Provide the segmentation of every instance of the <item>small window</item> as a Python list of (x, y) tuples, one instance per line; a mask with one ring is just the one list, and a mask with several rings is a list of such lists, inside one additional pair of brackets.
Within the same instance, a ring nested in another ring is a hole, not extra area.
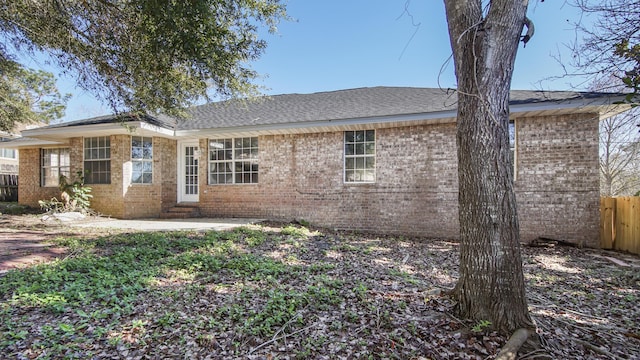
[(516, 170), (517, 151), (516, 150), (517, 143), (516, 130), (515, 121), (511, 120), (509, 123), (509, 137), (510, 155), (510, 159), (513, 166), (514, 172), (514, 181), (517, 173)]
[(50, 149), (41, 149), (41, 187), (57, 187), (59, 184), (59, 179), (61, 175), (64, 176), (69, 177), (70, 173), (70, 153), (68, 148), (54, 148)]
[(153, 143), (151, 137), (132, 136), (131, 145), (132, 175), (131, 183), (138, 184), (151, 184), (153, 180), (153, 162), (152, 158), (153, 152)]
[[(0, 158), (12, 159), (16, 159), (17, 158), (15, 149), (6, 149), (2, 148), (1, 150), (0, 148)], [(0, 141), (10, 140), (8, 138), (4, 138), (0, 137)]]
[(209, 144), (209, 185), (222, 184), (243, 184), (258, 183), (258, 137), (244, 137), (246, 138), (222, 139), (210, 139)]
[(376, 159), (375, 152), (375, 130), (364, 130), (360, 131), (344, 131), (344, 181), (348, 183), (370, 183), (375, 182), (375, 163)]
[(84, 138), (84, 160), (85, 182), (87, 184), (111, 184), (110, 141), (110, 137), (106, 136), (104, 137), (100, 137)]

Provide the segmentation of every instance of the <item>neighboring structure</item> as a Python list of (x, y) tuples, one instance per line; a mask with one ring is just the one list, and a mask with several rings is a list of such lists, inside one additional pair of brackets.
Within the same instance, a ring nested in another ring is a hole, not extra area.
[(18, 201), (18, 177), (19, 169), (18, 150), (11, 148), (2, 148), (1, 143), (10, 141), (20, 136), (17, 133), (27, 128), (23, 125), (19, 125), (13, 132), (0, 131), (0, 201)]
[[(17, 150), (9, 148), (0, 148), (0, 175), (11, 174), (18, 175), (18, 154)], [(0, 142), (8, 141), (16, 137), (15, 135), (6, 132), (0, 131)]]
[[(86, 181), (93, 189), (93, 206), (97, 211), (120, 218), (158, 217), (182, 204), (189, 204), (204, 217), (251, 217), (286, 220), (301, 219), (326, 227), (447, 238), (458, 238), (458, 182), (456, 148), (456, 92), (439, 89), (378, 87), (308, 94), (277, 95), (252, 101), (236, 100), (199, 106), (190, 110), (190, 118), (177, 120), (163, 116), (135, 118), (99, 117), (24, 131), (25, 138), (12, 142), (20, 151), (20, 202), (29, 205), (56, 196), (58, 175), (87, 171)], [(598, 121), (627, 108), (610, 104), (619, 99), (599, 93), (512, 91), (511, 113), (517, 197), (522, 239), (528, 241), (541, 237), (554, 238), (594, 246), (598, 244), (599, 208)]]

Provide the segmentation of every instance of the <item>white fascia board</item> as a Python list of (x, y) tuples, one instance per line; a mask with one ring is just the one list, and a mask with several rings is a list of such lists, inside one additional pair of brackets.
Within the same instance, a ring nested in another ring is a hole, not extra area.
[(136, 134), (137, 129), (154, 133), (164, 136), (174, 137), (174, 131), (150, 124), (145, 122), (137, 121), (131, 121), (133, 122), (96, 124), (70, 126), (66, 126), (47, 128), (40, 128), (22, 131), (22, 135), (26, 137), (33, 137), (47, 139), (52, 139), (67, 138), (81, 136), (90, 136), (96, 133), (121, 134)]
[(14, 149), (27, 148), (37, 147), (56, 146), (62, 146), (69, 145), (65, 142), (62, 142), (45, 140), (33, 138), (26, 139), (22, 138), (17, 138), (7, 141), (0, 142), (0, 148)]
[(187, 137), (197, 135), (218, 134), (242, 132), (257, 132), (282, 131), (294, 129), (310, 129), (327, 127), (346, 127), (358, 125), (369, 125), (419, 121), (435, 121), (441, 119), (455, 118), (456, 114), (456, 110), (427, 113), (408, 114), (361, 118), (326, 120), (272, 124), (231, 127), (227, 127), (176, 131), (176, 136), (181, 137)]
[(168, 137), (174, 137), (175, 135), (175, 131), (170, 129), (165, 128), (145, 122), (141, 122), (139, 126), (140, 126), (141, 129), (154, 132)]

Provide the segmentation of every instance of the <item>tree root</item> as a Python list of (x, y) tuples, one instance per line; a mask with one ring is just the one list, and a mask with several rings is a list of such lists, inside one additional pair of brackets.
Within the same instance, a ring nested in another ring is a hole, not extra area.
[(530, 329), (520, 328), (514, 332), (510, 338), (498, 354), (495, 360), (515, 360), (517, 356), (518, 351), (523, 344), (528, 340), (529, 336), (533, 333)]

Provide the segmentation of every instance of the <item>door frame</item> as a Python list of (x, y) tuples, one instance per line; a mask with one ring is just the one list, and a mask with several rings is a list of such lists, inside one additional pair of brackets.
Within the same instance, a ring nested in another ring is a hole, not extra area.
[[(178, 142), (178, 148), (177, 150), (178, 154), (177, 164), (178, 168), (177, 171), (178, 175), (177, 188), (177, 203), (190, 202), (199, 202), (200, 178), (200, 157), (199, 155), (201, 151), (198, 140), (184, 140)], [(186, 184), (185, 179), (186, 175), (185, 166), (186, 147), (192, 147), (194, 146), (198, 148), (197, 152), (195, 156), (198, 161), (198, 194), (185, 194), (184, 188)]]

